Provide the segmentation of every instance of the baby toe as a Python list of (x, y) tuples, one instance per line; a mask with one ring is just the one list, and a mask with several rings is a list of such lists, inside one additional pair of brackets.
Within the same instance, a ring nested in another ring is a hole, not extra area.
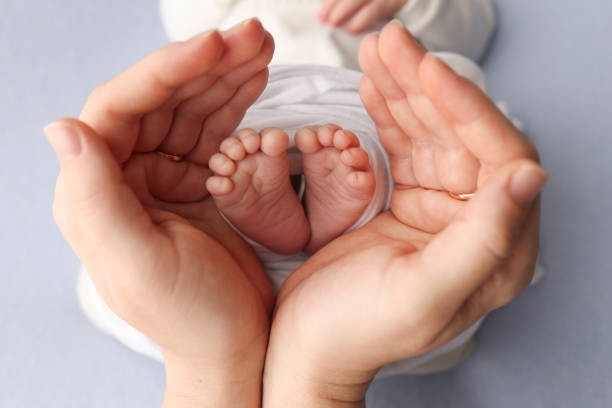
[(215, 176), (210, 176), (206, 181), (206, 187), (210, 194), (214, 196), (218, 196), (225, 195), (231, 193), (234, 188), (234, 185), (231, 179), (227, 177)]
[(343, 164), (352, 168), (363, 172), (370, 171), (371, 168), (368, 155), (366, 151), (361, 148), (357, 147), (353, 147), (343, 151), (340, 157)]
[(310, 127), (306, 127), (297, 131), (294, 138), (296, 146), (301, 153), (306, 154), (312, 154), (317, 152), (322, 149), (323, 146), (320, 144), (317, 135), (316, 130)]
[(209, 162), (209, 167), (215, 174), (228, 177), (234, 174), (236, 170), (236, 163), (224, 154), (222, 153), (217, 153), (212, 156)]
[(246, 150), (242, 142), (238, 138), (234, 137), (231, 137), (226, 139), (221, 143), (220, 148), (220, 152), (224, 154), (234, 161), (241, 160), (246, 156)]
[(317, 131), (317, 137), (319, 142), (322, 146), (327, 147), (333, 146), (333, 142), (334, 134), (341, 129), (339, 126), (332, 124), (327, 124), (320, 127)]
[(275, 157), (285, 153), (288, 147), (289, 143), (289, 138), (286, 132), (278, 128), (265, 128), (261, 133), (261, 146), (260, 148), (263, 153), (269, 156)]
[(346, 149), (350, 147), (359, 147), (360, 143), (358, 138), (353, 132), (346, 130), (341, 129), (336, 131), (333, 135), (333, 143), (334, 147), (340, 150)]
[(243, 129), (238, 132), (237, 137), (241, 142), (245, 149), (248, 154), (253, 154), (257, 152), (260, 148), (261, 144), (261, 138), (259, 134), (253, 129), (247, 128), (248, 129)]

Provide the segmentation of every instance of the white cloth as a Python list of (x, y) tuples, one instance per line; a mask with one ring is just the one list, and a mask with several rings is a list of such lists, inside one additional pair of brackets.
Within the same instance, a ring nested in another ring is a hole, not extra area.
[[(290, 152), (289, 157), (292, 164), (292, 173), (301, 173), (299, 166), (300, 160), (293, 138), (296, 131), (308, 125), (321, 125), (332, 123), (352, 131), (359, 137), (361, 146), (368, 154), (376, 179), (376, 188), (372, 200), (362, 214), (349, 231), (363, 226), (388, 206), (393, 183), (390, 175), (388, 157), (378, 139), (374, 124), (367, 114), (361, 102), (358, 90), (361, 74), (355, 71), (328, 67), (304, 65), (300, 66), (277, 66), (271, 68), (270, 80), (266, 89), (259, 99), (247, 113), (239, 128), (249, 127), (258, 130), (271, 126), (279, 127), (290, 135)], [(247, 239), (256, 251), (276, 289), (279, 289), (284, 280), (308, 258), (304, 253), (293, 255), (279, 255), (252, 241)]]
[[(378, 21), (361, 35), (352, 35), (343, 30), (321, 25), (315, 18), (323, 0), (160, 0), (160, 12), (165, 28), (171, 40), (184, 40), (207, 29), (218, 28), (224, 29), (252, 17), (258, 17), (275, 38), (276, 46), (273, 64), (313, 64), (345, 67), (358, 70), (358, 49), (363, 37), (370, 32), (377, 31), (388, 21)], [(462, 54), (474, 60), (479, 60), (485, 52), (495, 28), (495, 15), (491, 0), (410, 0), (394, 17), (401, 21), (425, 47), (433, 51), (448, 51)]]

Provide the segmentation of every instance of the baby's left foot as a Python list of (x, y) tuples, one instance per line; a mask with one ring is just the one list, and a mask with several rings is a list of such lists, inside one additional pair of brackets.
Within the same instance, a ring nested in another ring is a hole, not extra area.
[(373, 197), (375, 186), (375, 178), (366, 152), (360, 147), (358, 138), (351, 132), (342, 129), (334, 125), (327, 125), (317, 128), (310, 127), (299, 130), (295, 136), (295, 142), (302, 155), (303, 172), (306, 182), (304, 205), (311, 230), (311, 238), (304, 251), (309, 253), (313, 253), (341, 234), (357, 221)]

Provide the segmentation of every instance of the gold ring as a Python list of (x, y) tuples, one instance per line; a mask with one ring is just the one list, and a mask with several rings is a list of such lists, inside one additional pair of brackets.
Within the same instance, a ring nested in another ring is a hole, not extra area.
[(451, 192), (448, 192), (449, 196), (454, 199), (456, 200), (463, 201), (468, 201), (475, 196), (475, 193), (471, 193), (459, 194)]
[(179, 162), (183, 160), (183, 156), (178, 155), (174, 155), (170, 154), (157, 150), (156, 152), (163, 157), (167, 159), (169, 159), (173, 161)]

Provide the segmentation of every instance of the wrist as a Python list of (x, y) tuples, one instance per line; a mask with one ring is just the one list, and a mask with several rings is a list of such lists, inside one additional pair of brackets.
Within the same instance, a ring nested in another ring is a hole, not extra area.
[(378, 370), (365, 371), (348, 367), (332, 358), (319, 358), (316, 353), (310, 352), (298, 342), (281, 339), (273, 334), (267, 352), (263, 382), (264, 386), (264, 405), (268, 408), (285, 407), (289, 406), (297, 408), (306, 407), (337, 407), (350, 408), (365, 407), (365, 396), (371, 382)]
[(223, 407), (256, 408), (261, 406), (261, 396), (263, 368), (265, 358), (266, 342), (258, 342), (242, 354), (227, 358), (220, 358), (204, 360), (191, 360), (164, 353), (164, 360), (166, 371), (166, 389), (163, 408), (204, 408)]

